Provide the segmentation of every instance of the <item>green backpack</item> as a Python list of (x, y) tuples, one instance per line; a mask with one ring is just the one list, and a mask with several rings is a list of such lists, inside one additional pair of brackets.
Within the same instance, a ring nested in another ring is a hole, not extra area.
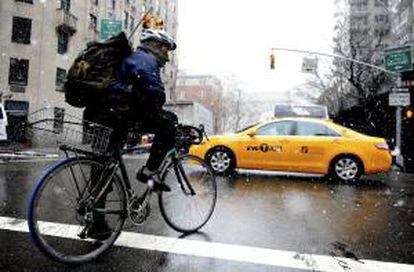
[(118, 64), (126, 57), (131, 54), (132, 50), (131, 46), (124, 32), (121, 32), (120, 34), (102, 42), (92, 42), (87, 44), (87, 48), (81, 52), (69, 69), (64, 87), (65, 93), (65, 99), (68, 104), (75, 107), (82, 108), (93, 102), (97, 98), (102, 98), (106, 93), (107, 88), (117, 80), (115, 70)]

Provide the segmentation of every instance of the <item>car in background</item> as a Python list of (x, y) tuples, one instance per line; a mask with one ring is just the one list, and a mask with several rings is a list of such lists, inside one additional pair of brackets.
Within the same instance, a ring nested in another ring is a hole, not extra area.
[(231, 174), (235, 168), (246, 169), (268, 170), (311, 173), (328, 175), (336, 180), (347, 181), (356, 181), (364, 174), (372, 174), (390, 171), (392, 159), (388, 145), (384, 139), (364, 135), (334, 123), (330, 120), (311, 118), (282, 118), (256, 124), (234, 134), (212, 136), (205, 140), (199, 145), (191, 146), (190, 153), (205, 159), (217, 174)]

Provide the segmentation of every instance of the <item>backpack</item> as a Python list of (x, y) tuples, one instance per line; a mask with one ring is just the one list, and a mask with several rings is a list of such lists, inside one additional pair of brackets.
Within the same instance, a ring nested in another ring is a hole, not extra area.
[(66, 102), (72, 106), (82, 108), (91, 103), (98, 98), (98, 102), (105, 96), (107, 88), (116, 81), (115, 67), (126, 57), (132, 53), (132, 48), (124, 32), (121, 33), (103, 42), (92, 42), (87, 44), (87, 48), (80, 53), (73, 63), (68, 72), (64, 86)]

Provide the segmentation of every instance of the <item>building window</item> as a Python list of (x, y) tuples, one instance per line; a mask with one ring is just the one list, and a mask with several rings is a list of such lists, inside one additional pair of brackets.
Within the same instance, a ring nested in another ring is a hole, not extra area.
[(60, 133), (63, 131), (64, 119), (65, 114), (65, 110), (64, 108), (54, 107), (54, 117), (53, 128), (56, 133)]
[(91, 3), (96, 6), (100, 5), (99, 4), (99, 0), (91, 0)]
[(33, 4), (33, 0), (15, 0), (15, 2), (22, 2), (26, 3)]
[(112, 0), (112, 10), (115, 10), (116, 8), (116, 0)]
[(69, 35), (68, 33), (61, 31), (59, 31), (58, 34), (58, 53), (60, 54), (64, 54), (68, 51)]
[(129, 24), (129, 14), (128, 12), (124, 12), (124, 17), (125, 15), (124, 20), (124, 28), (127, 29)]
[(71, 0), (61, 0), (61, 9), (66, 10), (64, 11), (69, 11), (71, 6)]
[(61, 68), (57, 68), (56, 73), (56, 80), (55, 84), (58, 89), (62, 89), (66, 79), (66, 70)]
[(32, 20), (27, 18), (17, 17), (13, 17), (12, 39), (12, 42), (26, 44), (30, 44), (31, 36), (31, 32)]
[(96, 16), (92, 14), (89, 14), (89, 28), (91, 28), (95, 30), (95, 31), (97, 30), (98, 20)]
[(377, 14), (379, 15), (375, 15), (375, 19), (377, 23), (388, 23), (388, 15), (382, 14)]
[(12, 85), (27, 86), (28, 80), (29, 60), (26, 59), (10, 58), (9, 75), (9, 84)]

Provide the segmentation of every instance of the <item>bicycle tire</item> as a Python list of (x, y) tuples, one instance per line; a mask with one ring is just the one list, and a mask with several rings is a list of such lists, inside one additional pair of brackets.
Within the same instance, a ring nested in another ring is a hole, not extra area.
[[(85, 237), (81, 239), (78, 235), (84, 231), (87, 225), (80, 215), (79, 192), (84, 191), (84, 195), (88, 194), (86, 188), (91, 184), (87, 180), (96, 173), (101, 173), (104, 168), (103, 164), (94, 159), (86, 158), (69, 158), (59, 161), (47, 170), (38, 180), (31, 194), (28, 206), (28, 224), (31, 237), (33, 242), (45, 255), (58, 262), (69, 264), (79, 264), (93, 260), (108, 249), (117, 239), (121, 231), (126, 218), (126, 201), (125, 188), (118, 175), (114, 175), (110, 187), (105, 194), (105, 205), (101, 212), (108, 227), (109, 238), (102, 241), (95, 240)], [(77, 203), (71, 198), (75, 198), (78, 194)], [(92, 213), (98, 214), (95, 208)], [(112, 213), (107, 212), (112, 209)]]
[[(217, 196), (217, 187), (214, 173), (210, 166), (200, 158), (192, 155), (179, 156), (175, 162), (170, 163), (162, 177), (162, 181), (171, 188), (171, 192), (160, 192), (158, 200), (162, 216), (168, 225), (176, 231), (184, 233), (191, 233), (197, 231), (201, 228), (208, 222), (212, 215), (216, 204)], [(194, 194), (192, 194), (184, 179), (180, 173), (184, 173), (188, 182), (194, 191)], [(180, 186), (180, 178), (184, 183), (184, 188)]]

